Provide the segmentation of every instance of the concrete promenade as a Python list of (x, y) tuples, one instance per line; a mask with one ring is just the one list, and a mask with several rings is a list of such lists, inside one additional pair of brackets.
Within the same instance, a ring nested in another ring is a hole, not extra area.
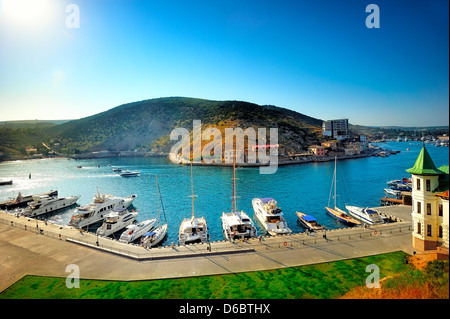
[(333, 230), (322, 232), (307, 234), (303, 233), (277, 237), (264, 237), (262, 243), (257, 239), (234, 243), (223, 241), (201, 244), (148, 249), (103, 238), (71, 228), (44, 222), (0, 212), (0, 292), (8, 287), (25, 275), (33, 275), (67, 277), (66, 267), (70, 264), (79, 265), (81, 278), (107, 280), (144, 280), (233, 273), (273, 269), (334, 261), (402, 250), (412, 255), (410, 206), (379, 207), (383, 213), (399, 217), (401, 221), (366, 228), (362, 227)]

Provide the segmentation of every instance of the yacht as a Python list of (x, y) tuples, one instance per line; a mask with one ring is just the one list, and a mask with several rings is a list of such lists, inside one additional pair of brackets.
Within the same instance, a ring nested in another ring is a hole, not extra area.
[(139, 176), (140, 173), (136, 171), (133, 171), (127, 170), (123, 172), (120, 175), (120, 176), (125, 177)]
[(23, 196), (20, 191), (17, 197), (8, 200), (0, 203), (0, 209), (4, 209), (11, 210), (16, 208), (20, 208), (27, 207), (28, 203), (32, 202), (33, 200), (33, 196), (56, 196), (58, 195), (58, 191), (50, 191), (44, 193), (33, 195), (27, 195)]
[(384, 223), (384, 221), (382, 217), (375, 211), (367, 208), (364, 209), (360, 207), (347, 205), (345, 206), (348, 211), (350, 215), (370, 225)]
[(104, 194), (100, 194), (98, 190), (96, 194), (92, 203), (78, 207), (75, 211), (75, 213), (72, 218), (68, 225), (80, 228), (102, 221), (105, 215), (112, 210), (121, 208), (125, 209), (129, 207), (137, 196), (135, 194), (128, 197), (117, 197), (110, 195)]
[(56, 211), (74, 205), (81, 196), (74, 196), (63, 198), (59, 198), (56, 196), (43, 195), (41, 196), (33, 196), (33, 201), (29, 203), (27, 208), (25, 208), (23, 215), (29, 217), (34, 217), (39, 215)]
[(207, 242), (208, 236), (208, 230), (206, 221), (204, 217), (195, 217), (194, 205), (193, 182), (192, 165), (191, 161), (191, 186), (192, 210), (192, 217), (183, 219), (179, 229), (179, 243), (183, 245), (190, 243), (199, 242), (203, 243)]
[(106, 237), (124, 228), (134, 222), (139, 212), (133, 212), (135, 211), (130, 212), (125, 208), (120, 208), (113, 211), (107, 214), (104, 219), (104, 223), (97, 230), (97, 235), (104, 236)]
[(228, 240), (232, 240), (240, 238), (248, 239), (249, 238), (256, 237), (257, 233), (256, 228), (253, 222), (247, 214), (243, 211), (237, 211), (237, 201), (235, 179), (235, 159), (233, 162), (233, 174), (232, 193), (231, 212), (227, 213), (223, 212), (221, 217), (222, 221), (222, 225), (224, 237)]
[(120, 242), (129, 243), (134, 241), (142, 236), (153, 228), (156, 222), (156, 219), (149, 219), (151, 220), (146, 220), (138, 223), (136, 224), (132, 224), (127, 226), (126, 229), (121, 235), (119, 239)]
[(288, 234), (292, 232), (288, 227), (285, 219), (283, 216), (282, 210), (276, 205), (278, 204), (276, 200), (272, 198), (256, 198), (252, 200), (252, 205), (256, 216), (259, 220), (268, 233), (273, 236), (277, 235)]

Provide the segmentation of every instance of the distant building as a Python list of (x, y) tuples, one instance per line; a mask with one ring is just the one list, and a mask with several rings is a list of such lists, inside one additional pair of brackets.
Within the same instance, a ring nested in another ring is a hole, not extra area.
[(412, 212), (413, 228), (412, 239), (414, 248), (421, 251), (431, 250), (435, 250), (439, 247), (448, 251), (449, 245), (449, 166), (447, 165), (436, 168), (424, 145), (413, 167), (405, 171), (412, 175)]
[(322, 126), (323, 136), (327, 136), (340, 141), (349, 139), (348, 123), (348, 119), (339, 119), (337, 120), (332, 120), (324, 121)]
[(326, 148), (331, 148), (331, 150), (335, 151), (337, 150), (337, 146), (338, 142), (339, 141), (334, 140), (330, 141), (322, 142), (321, 145)]
[(325, 156), (325, 147), (323, 146), (313, 145), (308, 147), (311, 152), (315, 154), (313, 155), (320, 156)]

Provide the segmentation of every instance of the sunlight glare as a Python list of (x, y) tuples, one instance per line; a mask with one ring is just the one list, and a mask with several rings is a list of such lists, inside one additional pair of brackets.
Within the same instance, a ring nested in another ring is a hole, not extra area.
[(54, 22), (58, 12), (59, 6), (56, 0), (1, 0), (0, 18), (6, 22), (11, 26), (27, 28), (38, 28), (46, 26)]

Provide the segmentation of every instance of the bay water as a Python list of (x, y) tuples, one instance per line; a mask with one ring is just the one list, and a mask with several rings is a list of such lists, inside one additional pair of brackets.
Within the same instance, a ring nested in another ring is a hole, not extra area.
[[(139, 212), (137, 221), (158, 217), (155, 175), (157, 175), (164, 208), (165, 217), (160, 206), (162, 223), (167, 219), (168, 225), (168, 233), (163, 245), (178, 244), (178, 232), (181, 221), (192, 215), (191, 194), (191, 175), (190, 166), (172, 164), (167, 158), (141, 157), (116, 157), (110, 158), (78, 160), (61, 158), (17, 161), (0, 163), (0, 179), (6, 180), (13, 179), (13, 184), (0, 186), (0, 201), (15, 197), (20, 192), (24, 195), (39, 193), (57, 189), (60, 197), (81, 195), (77, 205), (91, 204), (97, 189), (102, 193), (120, 196), (138, 195), (131, 208)], [(265, 234), (255, 216), (251, 203), (252, 199), (258, 197), (271, 197), (277, 200), (292, 231), (296, 233), (305, 231), (297, 221), (296, 211), (312, 215), (324, 226), (328, 229), (347, 227), (327, 214), (325, 209), (330, 199), (330, 205), (334, 205), (333, 199), (330, 195), (335, 163), (332, 161), (280, 166), (275, 174), (267, 175), (259, 174), (259, 168), (236, 168), (236, 183), (238, 199), (238, 210), (244, 210), (254, 221), (260, 234)], [(345, 204), (364, 207), (375, 207), (380, 205), (380, 198), (385, 196), (383, 189), (388, 187), (386, 181), (411, 176), (404, 171), (413, 166), (422, 146), (420, 142), (390, 142), (377, 145), (401, 152), (387, 157), (372, 157), (337, 161), (337, 207), (344, 208)], [(195, 199), (195, 215), (205, 217), (208, 224), (211, 241), (223, 240), (220, 215), (231, 210), (232, 176), (232, 167), (193, 166), (193, 179)], [(449, 147), (426, 146), (436, 166), (449, 165)], [(74, 213), (75, 206), (40, 218), (62, 225), (67, 224)], [(117, 167), (140, 172), (140, 176), (124, 178), (112, 170)]]

